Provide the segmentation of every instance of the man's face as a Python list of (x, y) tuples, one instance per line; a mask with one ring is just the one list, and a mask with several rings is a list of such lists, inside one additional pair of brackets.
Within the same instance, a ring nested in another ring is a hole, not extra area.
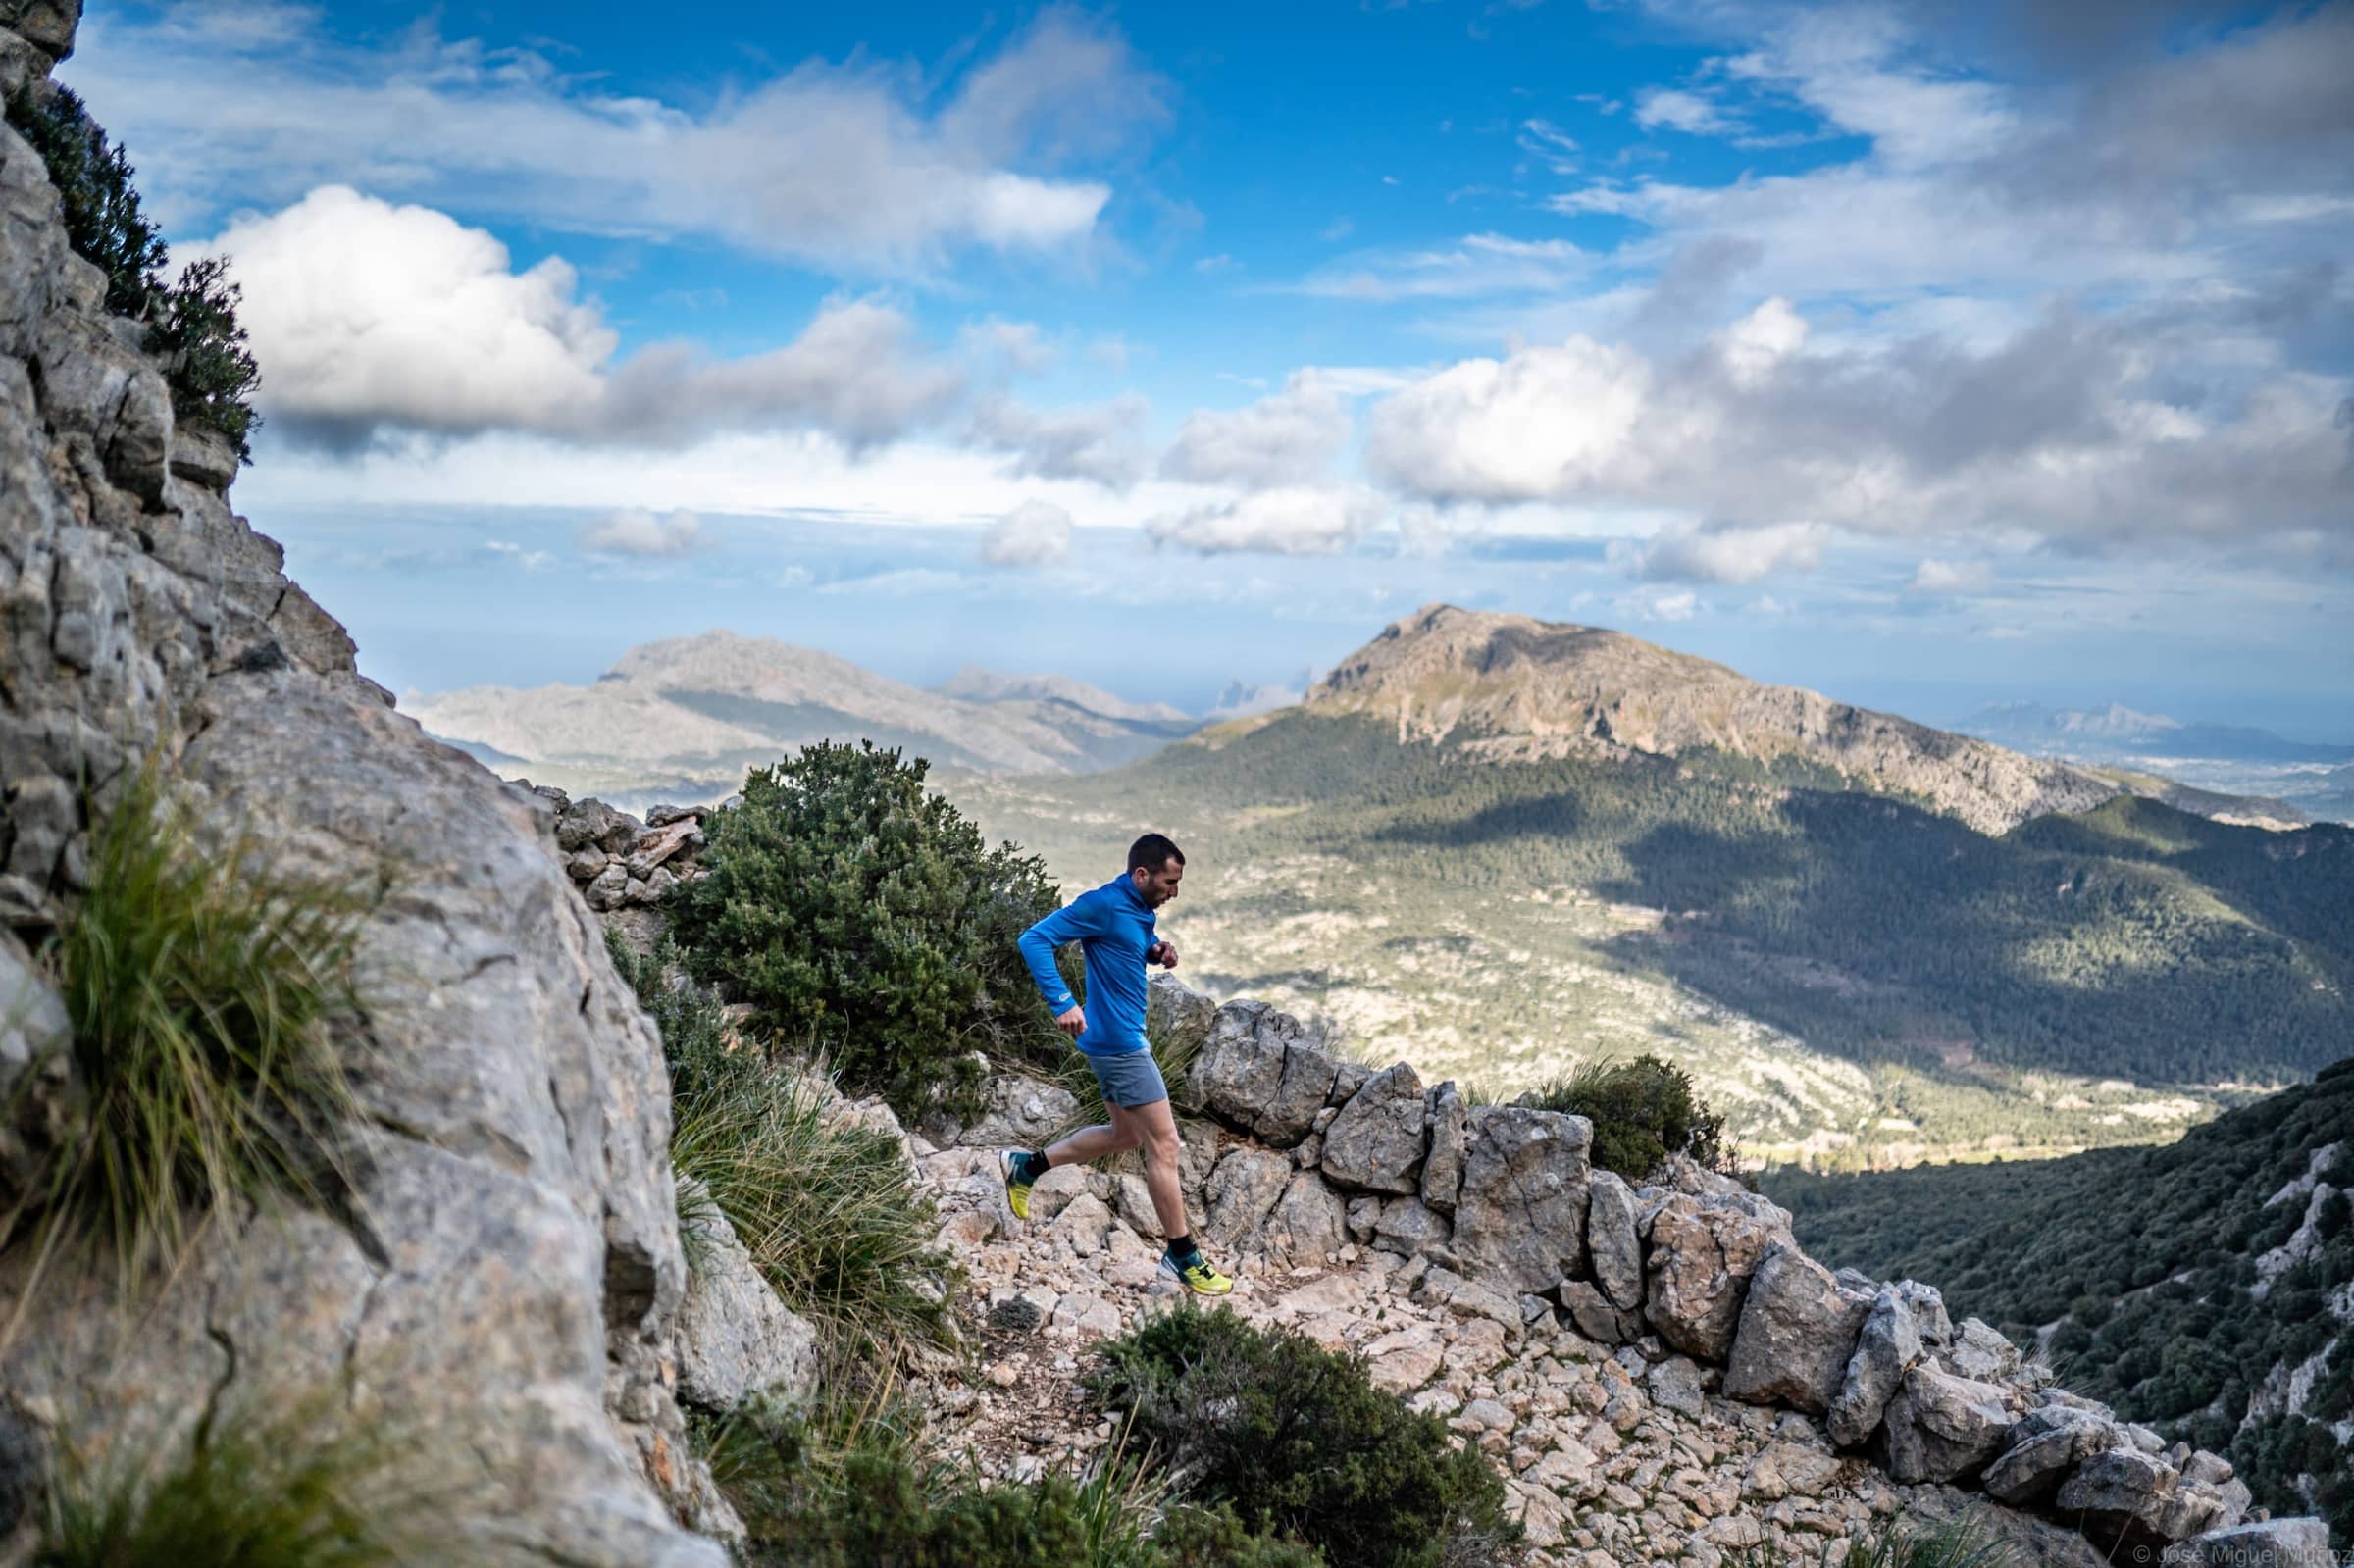
[(1177, 896), (1184, 870), (1183, 862), (1167, 860), (1158, 871), (1141, 867), (1130, 873), (1141, 896), (1149, 908), (1157, 909)]

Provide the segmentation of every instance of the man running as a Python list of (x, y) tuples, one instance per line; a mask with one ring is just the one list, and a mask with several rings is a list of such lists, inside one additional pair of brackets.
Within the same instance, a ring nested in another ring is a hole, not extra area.
[[(1147, 834), (1130, 846), (1127, 874), (1082, 895), (1022, 933), (1019, 948), (1058, 1027), (1071, 1037), (1089, 1061), (1106, 1103), (1110, 1123), (1086, 1129), (1041, 1151), (1004, 1150), (999, 1157), (1013, 1214), (1027, 1221), (1032, 1185), (1051, 1167), (1090, 1162), (1142, 1146), (1148, 1188), (1167, 1242), (1159, 1267), (1196, 1292), (1222, 1296), (1234, 1284), (1208, 1264), (1190, 1235), (1180, 1189), (1180, 1141), (1162, 1076), (1151, 1055), (1146, 1033), (1148, 965), (1177, 968), (1177, 949), (1155, 936), (1155, 910), (1178, 895), (1185, 861), (1175, 842), (1158, 834)], [(1056, 970), (1055, 948), (1074, 939), (1083, 943), (1088, 1004), (1083, 1010)]]

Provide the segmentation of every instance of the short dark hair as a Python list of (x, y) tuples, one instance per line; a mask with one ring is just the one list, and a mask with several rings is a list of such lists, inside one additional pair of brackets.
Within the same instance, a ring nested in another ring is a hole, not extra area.
[(1135, 840), (1128, 853), (1128, 870), (1132, 873), (1140, 868), (1159, 872), (1172, 859), (1182, 866), (1186, 858), (1173, 840), (1157, 833), (1148, 833)]

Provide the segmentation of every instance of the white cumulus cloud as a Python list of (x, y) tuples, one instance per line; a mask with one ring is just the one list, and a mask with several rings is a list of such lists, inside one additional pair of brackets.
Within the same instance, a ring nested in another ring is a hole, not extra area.
[(1752, 528), (1718, 526), (1714, 528), (1682, 526), (1666, 529), (1633, 553), (1637, 575), (1652, 581), (1691, 581), (1739, 584), (1753, 582), (1782, 570), (1814, 571), (1833, 531), (1820, 524), (1793, 523)]
[(1160, 461), (1161, 476), (1182, 481), (1262, 486), (1311, 481), (1324, 472), (1351, 436), (1353, 422), (1341, 396), (1317, 371), (1308, 369), (1293, 373), (1283, 391), (1235, 411), (1200, 411), (1189, 418)]
[(1380, 495), (1360, 487), (1292, 485), (1261, 490), (1181, 512), (1153, 516), (1144, 526), (1154, 543), (1202, 552), (1259, 551), (1291, 555), (1330, 554), (1345, 548), (1381, 521), (1388, 507)]
[(245, 296), (239, 313), (262, 370), (264, 410), (294, 430), (356, 443), (384, 429), (460, 434), (500, 429), (627, 441), (677, 443), (718, 430), (818, 428), (855, 446), (896, 437), (940, 412), (963, 390), (959, 373), (923, 352), (904, 314), (875, 300), (830, 301), (793, 343), (741, 359), (715, 360), (682, 343), (658, 343), (615, 364), (617, 337), (594, 304), (577, 299), (573, 269), (552, 256), (519, 272), (497, 238), (426, 207), (392, 204), (342, 186), (325, 186), (279, 213), (241, 217), (202, 250), (229, 255)]
[(646, 508), (619, 508), (591, 521), (581, 532), (580, 547), (590, 552), (660, 558), (691, 554), (703, 544), (701, 521), (695, 513), (682, 509), (661, 516)]
[(995, 566), (1027, 567), (1056, 563), (1068, 557), (1073, 526), (1071, 514), (1062, 507), (1040, 500), (1026, 500), (996, 520), (985, 532), (979, 551), (982, 561)]

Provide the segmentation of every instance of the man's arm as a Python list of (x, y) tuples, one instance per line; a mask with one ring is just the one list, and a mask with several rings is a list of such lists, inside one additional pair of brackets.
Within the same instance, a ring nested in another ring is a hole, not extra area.
[(1037, 922), (1018, 936), (1018, 947), (1041, 994), (1061, 1028), (1075, 1038), (1085, 1030), (1085, 1018), (1055, 963), (1055, 950), (1063, 944), (1096, 934), (1087, 894), (1081, 898)]

